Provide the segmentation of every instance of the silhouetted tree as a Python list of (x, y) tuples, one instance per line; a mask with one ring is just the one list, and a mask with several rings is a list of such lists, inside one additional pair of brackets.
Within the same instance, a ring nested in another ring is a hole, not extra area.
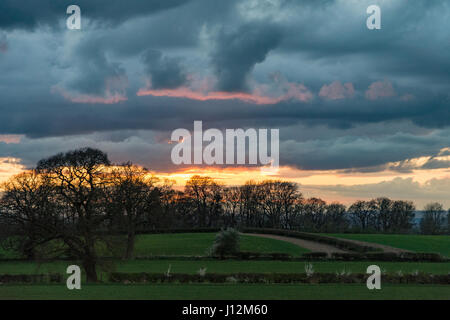
[(267, 219), (266, 225), (273, 228), (287, 227), (290, 223), (291, 217), (293, 213), (293, 207), (297, 199), (301, 198), (301, 195), (298, 190), (298, 186), (294, 183), (275, 180), (267, 180), (262, 182), (259, 186), (261, 194), (260, 203), (262, 211)]
[(376, 215), (376, 206), (375, 201), (358, 201), (351, 205), (349, 209), (348, 208), (348, 213), (352, 220), (354, 225), (361, 230), (366, 231), (370, 229), (375, 227)]
[(321, 199), (317, 198), (311, 198), (303, 201), (299, 208), (300, 212), (300, 217), (299, 221), (300, 225), (303, 230), (308, 231), (315, 232), (323, 230), (326, 222), (326, 215), (325, 217), (326, 209), (326, 202)]
[(262, 211), (260, 207), (261, 202), (263, 198), (262, 192), (257, 183), (253, 181), (247, 181), (245, 184), (239, 187), (240, 195), (240, 208), (241, 220), (246, 227), (262, 227), (263, 225)]
[(213, 180), (212, 178), (195, 175), (186, 183), (185, 192), (186, 197), (191, 201), (197, 223), (197, 226), (204, 227), (211, 227), (222, 211), (222, 187)]
[(130, 163), (126, 163), (113, 169), (111, 174), (112, 178), (111, 185), (112, 208), (118, 217), (119, 225), (125, 229), (127, 234), (127, 243), (124, 258), (129, 259), (133, 257), (135, 244), (136, 230), (139, 226), (145, 224), (145, 220), (149, 219), (148, 214), (155, 208), (159, 201), (159, 191), (155, 185), (159, 180), (151, 175), (147, 169), (136, 166)]
[(415, 208), (414, 204), (410, 201), (403, 201), (399, 200), (392, 203), (390, 217), (389, 228), (382, 231), (387, 232), (405, 232), (411, 229), (413, 225), (413, 220), (415, 216), (414, 212)]
[(450, 234), (450, 209), (448, 209), (447, 218), (447, 233)]
[(420, 229), (423, 234), (439, 234), (443, 232), (443, 228), (445, 223), (445, 215), (443, 205), (439, 203), (429, 203), (424, 208), (425, 212), (423, 217), (420, 223)]
[(376, 219), (376, 229), (379, 231), (386, 231), (390, 230), (392, 221), (392, 208), (393, 202), (389, 198), (383, 197), (381, 197), (374, 200), (375, 211)]
[(241, 188), (237, 186), (232, 186), (234, 187), (229, 187), (224, 189), (224, 203), (225, 223), (226, 226), (236, 226), (238, 222), (238, 218), (242, 216), (242, 201), (241, 196), (242, 198)]
[(20, 252), (29, 260), (33, 260), (38, 258), (38, 250), (43, 250), (42, 246), (57, 237), (58, 233), (53, 230), (51, 226), (54, 224), (57, 218), (57, 206), (52, 200), (54, 196), (54, 190), (50, 184), (41, 176), (32, 170), (16, 175), (2, 185), (3, 193), (0, 203), (2, 210), (1, 214), (3, 224), (7, 224), (8, 228), (2, 228), (2, 242), (3, 246), (9, 249)]
[(340, 232), (345, 231), (348, 227), (348, 223), (346, 217), (346, 208), (344, 205), (337, 203), (332, 203), (326, 206), (325, 222), (324, 229), (319, 231), (326, 232)]
[(55, 224), (53, 232), (57, 232), (59, 238), (64, 242), (70, 255), (81, 260), (86, 273), (87, 281), (97, 281), (97, 275), (96, 268), (98, 261), (97, 245), (103, 242), (109, 247), (108, 237), (103, 230), (107, 216), (105, 212), (105, 189), (109, 183), (107, 170), (111, 163), (106, 154), (99, 150), (89, 148), (85, 148), (56, 155), (38, 162), (37, 172), (50, 182), (60, 197), (68, 206), (67, 217), (71, 223)]

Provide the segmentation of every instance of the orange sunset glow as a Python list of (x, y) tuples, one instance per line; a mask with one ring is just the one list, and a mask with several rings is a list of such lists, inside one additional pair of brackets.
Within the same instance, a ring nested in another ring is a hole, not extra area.
[[(339, 170), (303, 170), (288, 166), (282, 166), (278, 168), (262, 167), (225, 167), (203, 166), (192, 166), (169, 172), (159, 171), (150, 171), (152, 175), (162, 180), (171, 180), (175, 189), (182, 190), (189, 179), (196, 175), (211, 177), (219, 183), (226, 186), (232, 186), (241, 185), (248, 181), (261, 182), (265, 180), (283, 180), (298, 183), (305, 197), (320, 197), (327, 201), (348, 204), (358, 199), (370, 198), (370, 196), (352, 196), (333, 189), (334, 188), (358, 188), (386, 183), (393, 183), (399, 179), (403, 181), (409, 181), (418, 188), (430, 189), (430, 185), (450, 180), (450, 169), (446, 168), (434, 169), (419, 169), (418, 167), (429, 161), (429, 156), (410, 160), (405, 163), (412, 168), (407, 172), (400, 173), (392, 169), (400, 163), (388, 163), (384, 170), (364, 173)], [(4, 182), (12, 176), (26, 170), (26, 167), (21, 164), (20, 159), (10, 158), (0, 158), (0, 182)], [(449, 160), (449, 156), (439, 156), (439, 160)], [(383, 191), (379, 191), (375, 196), (384, 196)], [(419, 198), (419, 205), (422, 204)]]

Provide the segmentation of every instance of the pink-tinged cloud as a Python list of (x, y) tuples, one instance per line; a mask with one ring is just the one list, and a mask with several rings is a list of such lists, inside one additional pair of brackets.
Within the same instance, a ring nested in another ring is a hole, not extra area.
[(2, 142), (8, 144), (18, 144), (20, 143), (22, 138), (23, 138), (23, 135), (0, 135), (0, 142)]
[(385, 98), (392, 97), (396, 95), (396, 93), (392, 85), (389, 81), (379, 81), (371, 84), (365, 94), (366, 98), (370, 100), (376, 100), (381, 98)]
[(77, 94), (71, 93), (61, 88), (55, 86), (52, 89), (52, 93), (56, 93), (62, 95), (65, 99), (75, 103), (80, 103), (103, 104), (113, 104), (118, 103), (123, 101), (127, 101), (127, 97), (120, 93), (116, 92), (112, 93), (107, 90), (104, 96), (100, 96), (81, 94)]
[(355, 95), (355, 91), (354, 87), (352, 83), (346, 83), (342, 84), (340, 81), (336, 81), (328, 85), (324, 85), (321, 89), (319, 93), (319, 96), (325, 99), (330, 100), (338, 100), (342, 99), (351, 98)]
[(302, 84), (284, 82), (274, 90), (266, 85), (256, 85), (251, 93), (241, 92), (231, 92), (213, 91), (210, 85), (206, 84), (205, 81), (199, 81), (190, 85), (173, 89), (152, 89), (147, 86), (147, 88), (140, 89), (137, 93), (138, 96), (150, 96), (161, 97), (182, 98), (201, 101), (220, 100), (239, 100), (259, 105), (270, 104), (276, 104), (283, 101), (292, 100), (307, 102), (313, 98), (313, 94)]
[(175, 89), (160, 89), (162, 90), (143, 89), (139, 90), (137, 94), (139, 96), (148, 96), (180, 98), (203, 101), (216, 100), (231, 100), (236, 99), (255, 104), (275, 104), (287, 100), (293, 99), (301, 101), (307, 101), (311, 99), (312, 95), (311, 96), (307, 93), (300, 91), (293, 87), (291, 91), (284, 95), (277, 97), (262, 96), (257, 94), (252, 94), (241, 92), (232, 93), (216, 91), (207, 93), (194, 91), (186, 87), (182, 87)]

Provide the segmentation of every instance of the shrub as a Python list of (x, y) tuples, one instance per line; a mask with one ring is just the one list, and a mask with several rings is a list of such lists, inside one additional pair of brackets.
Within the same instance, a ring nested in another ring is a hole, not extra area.
[(227, 255), (236, 255), (239, 251), (239, 232), (231, 227), (226, 230), (222, 230), (217, 234), (211, 251), (212, 255), (218, 256), (222, 258)]

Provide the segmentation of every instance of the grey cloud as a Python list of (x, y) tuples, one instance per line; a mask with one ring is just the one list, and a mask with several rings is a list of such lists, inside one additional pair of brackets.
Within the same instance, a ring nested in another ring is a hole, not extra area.
[(435, 159), (431, 159), (425, 163), (421, 168), (424, 169), (435, 169), (450, 168), (450, 161), (448, 160), (441, 160)]
[[(392, 162), (396, 162), (424, 156), (434, 156), (438, 154), (440, 150), (448, 146), (449, 141), (448, 137), (450, 133), (449, 130), (438, 130), (426, 135), (417, 135), (398, 133), (391, 135), (379, 137), (353, 136), (347, 136), (324, 139), (316, 139), (300, 142), (296, 142), (294, 137), (289, 140), (283, 141), (280, 145), (280, 163), (292, 165), (305, 170), (324, 170), (354, 168), (343, 172), (372, 172), (381, 171), (388, 169), (399, 172), (410, 172), (412, 168), (406, 164), (386, 167), (385, 163)], [(301, 131), (297, 134), (301, 135)]]
[(50, 137), (35, 139), (23, 138), (21, 142), (17, 144), (7, 144), (0, 142), (0, 157), (13, 157), (21, 159), (21, 163), (30, 168), (34, 167), (40, 159), (48, 157), (57, 153), (84, 147), (98, 148), (104, 151), (110, 155), (110, 159), (115, 163), (120, 163), (131, 161), (137, 164), (148, 167), (153, 170), (165, 170), (170, 168), (170, 154), (171, 146), (161, 140), (160, 136), (156, 133), (149, 131), (135, 131), (123, 131), (96, 133), (85, 135), (61, 137)]
[(55, 57), (55, 66), (61, 74), (62, 80), (61, 82), (66, 90), (80, 94), (84, 94), (101, 96), (107, 93), (112, 94), (116, 93), (125, 95), (125, 91), (128, 81), (127, 73), (121, 62), (114, 61), (105, 49), (97, 42), (98, 36), (95, 32), (91, 32), (81, 37), (72, 33), (65, 34), (65, 45), (60, 47), (61, 56)]
[(216, 35), (215, 44), (211, 58), (218, 81), (218, 89), (231, 92), (238, 91), (248, 91), (247, 81), (250, 73), (256, 64), (264, 61), (267, 55), (271, 50), (275, 49), (281, 40), (282, 35), (276, 26), (264, 24), (246, 24), (231, 32), (222, 30)]
[(152, 89), (159, 89), (168, 88), (170, 89), (179, 87), (186, 83), (187, 77), (185, 70), (181, 64), (180, 59), (165, 56), (159, 51), (150, 49), (144, 53), (143, 58), (144, 63), (146, 67), (146, 71), (151, 78)]
[[(450, 105), (447, 88), (450, 82), (449, 35), (448, 23), (445, 19), (450, 11), (448, 1), (418, 1), (411, 5), (404, 1), (383, 1), (383, 28), (379, 33), (365, 30), (365, 5), (376, 1), (358, 1), (353, 9), (343, 1), (281, 1), (278, 9), (263, 17), (239, 11), (239, 1), (170, 1), (158, 6), (146, 1), (108, 3), (100, 13), (102, 1), (80, 2), (83, 12), (95, 22), (79, 34), (47, 28), (48, 23), (65, 18), (65, 2), (40, 1), (43, 6), (38, 11), (36, 1), (30, 2), (4, 0), (0, 4), (0, 27), (7, 30), (0, 39), (8, 38), (8, 50), (0, 55), (0, 134), (26, 134), (29, 138), (57, 137), (129, 130), (153, 130), (163, 134), (180, 127), (191, 128), (194, 120), (203, 120), (206, 126), (224, 129), (245, 127), (280, 128), (282, 141), (292, 140), (292, 146), (284, 144), (282, 163), (310, 169), (334, 169), (383, 170), (383, 163), (424, 155), (435, 155), (439, 148), (449, 147)], [(253, 105), (240, 100), (218, 101), (200, 101), (162, 97), (135, 97), (146, 71), (151, 75), (156, 88), (175, 87), (184, 84), (186, 72), (183, 65), (196, 75), (217, 76), (219, 90), (240, 91), (248, 89), (250, 77), (255, 84), (269, 86), (266, 75), (278, 71), (293, 82), (302, 83), (316, 95), (309, 103), (287, 101), (272, 105)], [(73, 103), (50, 91), (56, 83), (75, 93), (102, 95), (110, 88), (115, 92), (123, 93), (127, 80), (129, 85), (127, 91), (128, 101), (113, 105), (89, 103)], [(352, 99), (326, 100), (317, 96), (323, 86), (334, 82), (353, 83), (356, 92)], [(363, 93), (376, 81), (391, 81), (397, 95), (379, 100), (367, 100)], [(147, 61), (148, 70), (142, 68), (141, 54), (150, 48), (160, 51)], [(210, 43), (200, 42), (204, 30), (212, 35)], [(36, 28), (32, 31), (11, 32), (16, 27)], [(125, 143), (118, 143), (115, 154), (127, 149)], [(12, 147), (1, 145), (0, 150), (14, 154)], [(415, 98), (408, 101), (401, 99), (405, 94), (414, 94)], [(28, 139), (29, 153), (32, 145), (42, 140)], [(107, 136), (114, 143), (121, 134)], [(429, 166), (444, 166), (448, 164), (430, 162)], [(78, 36), (78, 40), (71, 44), (65, 41)], [(43, 150), (51, 151), (53, 147), (49, 142)], [(104, 21), (115, 21), (124, 23), (96, 23)], [(60, 141), (53, 146), (59, 150)], [(397, 171), (409, 169), (400, 166)]]
[(80, 93), (102, 95), (109, 91), (113, 93), (115, 92), (122, 93), (125, 91), (127, 80), (126, 71), (120, 64), (108, 61), (104, 54), (99, 52), (85, 60), (81, 61), (78, 65), (78, 70), (74, 71), (76, 75), (74, 79), (70, 80), (68, 84), (69, 88)]
[(114, 23), (119, 23), (131, 18), (161, 11), (180, 6), (189, 2), (189, 0), (154, 0), (150, 1), (132, 0), (125, 1), (91, 0), (79, 0), (75, 2), (67, 0), (41, 0), (37, 1), (33, 0), (2, 0), (0, 3), (0, 28), (12, 29), (15, 28), (24, 28), (29, 29), (34, 28), (40, 25), (56, 25), (57, 21), (63, 19), (67, 18), (66, 10), (69, 5), (75, 4), (81, 7), (83, 16), (102, 21)]
[(8, 48), (7, 35), (5, 32), (1, 32), (0, 30), (0, 54), (6, 52)]

